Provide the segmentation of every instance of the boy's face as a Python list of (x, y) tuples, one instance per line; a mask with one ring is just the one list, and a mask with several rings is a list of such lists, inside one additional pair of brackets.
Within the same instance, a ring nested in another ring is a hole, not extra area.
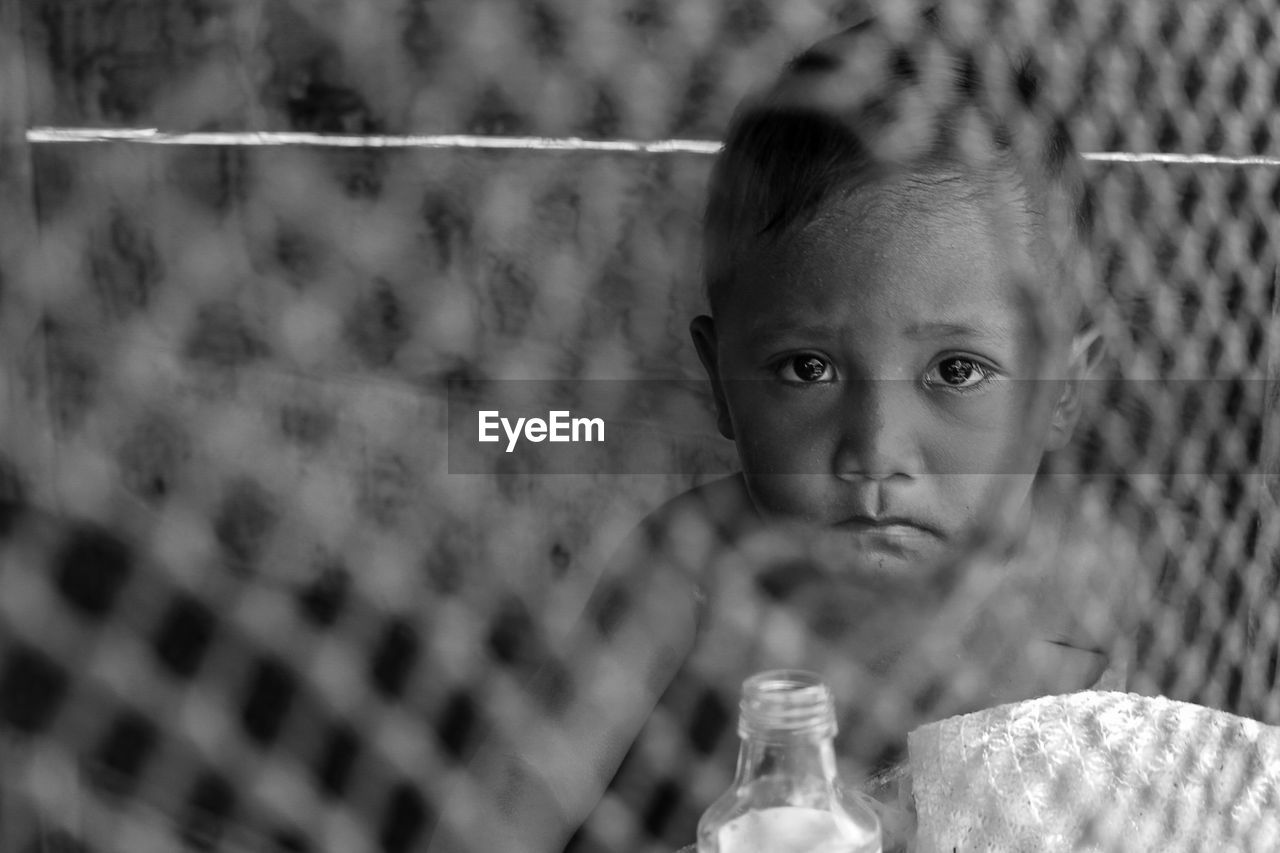
[(1075, 383), (1064, 382), (1067, 346), (1051, 346), (1033, 297), (1047, 293), (1049, 285), (1036, 280), (1018, 220), (1005, 221), (964, 186), (925, 186), (897, 181), (874, 186), (854, 200), (832, 201), (811, 224), (773, 244), (752, 249), (739, 266), (714, 319), (700, 317), (692, 324), (695, 341), (715, 388), (722, 432), (736, 441), (749, 494), (758, 512), (767, 517), (804, 522), (822, 545), (836, 548), (842, 564), (859, 576), (901, 576), (935, 564), (962, 542), (995, 506), (1022, 506), (1044, 450), (1062, 444), (1070, 433)]

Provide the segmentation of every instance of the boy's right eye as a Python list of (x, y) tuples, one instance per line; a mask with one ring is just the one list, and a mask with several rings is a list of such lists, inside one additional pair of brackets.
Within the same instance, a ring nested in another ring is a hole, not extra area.
[(804, 383), (813, 383), (834, 380), (834, 372), (831, 364), (821, 357), (813, 354), (801, 354), (784, 359), (778, 367), (779, 376), (786, 381)]

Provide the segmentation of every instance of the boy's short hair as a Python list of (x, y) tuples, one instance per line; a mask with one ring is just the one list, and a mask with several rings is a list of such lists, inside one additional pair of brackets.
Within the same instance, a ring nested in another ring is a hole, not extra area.
[(1083, 287), (1092, 282), (1082, 249), (1090, 237), (1090, 216), (1078, 156), (1066, 126), (1037, 103), (1038, 74), (1030, 58), (1000, 59), (1007, 79), (984, 81), (983, 63), (943, 40), (934, 21), (925, 18), (921, 41), (913, 48), (889, 46), (871, 21), (855, 26), (801, 54), (786, 67), (772, 89), (762, 97), (747, 100), (735, 115), (711, 176), (704, 225), (704, 283), (713, 316), (731, 285), (741, 254), (751, 247), (781, 239), (808, 223), (828, 201), (856, 195), (860, 187), (894, 176), (914, 183), (959, 185), (981, 201), (1016, 200), (1027, 217), (1027, 241), (1033, 258), (1082, 325)]

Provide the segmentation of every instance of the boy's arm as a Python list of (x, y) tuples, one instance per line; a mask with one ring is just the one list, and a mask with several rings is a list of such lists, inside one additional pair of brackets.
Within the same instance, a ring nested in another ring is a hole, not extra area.
[(662, 693), (693, 646), (698, 591), (689, 574), (639, 532), (624, 545), (592, 597), (584, 615), (560, 654), (547, 661), (522, 696), (524, 708), (494, 709), (495, 729), (466, 770), (474, 782), (451, 800), (432, 852), (472, 850), (558, 853), (594, 807)]
[(1144, 569), (1134, 531), (1117, 522), (1102, 496), (1086, 488), (1073, 509), (1075, 513), (1063, 531), (1064, 538), (1051, 567), (1043, 597), (1048, 606), (1062, 611), (1056, 621), (1046, 612), (1045, 625), (1056, 625), (1056, 630), (1045, 638), (1057, 647), (1064, 660), (1079, 661), (1088, 673), (1087, 657), (1091, 655), (1098, 661), (1093, 672), (1077, 689), (1127, 691), (1134, 642), (1145, 599), (1149, 573)]

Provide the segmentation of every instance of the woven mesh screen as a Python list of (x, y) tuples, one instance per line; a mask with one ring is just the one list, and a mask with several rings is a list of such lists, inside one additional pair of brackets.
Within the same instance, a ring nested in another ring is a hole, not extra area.
[[(1276, 849), (1280, 790), (1277, 588), (1280, 327), (1275, 260), (1280, 6), (1259, 2), (950, 3), (930, 30), (915, 3), (883, 4), (882, 47), (850, 81), (874, 94), (879, 74), (902, 68), (982, 71), (976, 99), (1024, 139), (1063, 126), (1081, 151), (1093, 267), (1086, 298), (1106, 346), (1073, 440), (1044, 470), (1069, 493), (1059, 537), (1031, 543), (1045, 556), (1034, 579), (1007, 576), (996, 530), (921, 590), (841, 599), (805, 590), (806, 544), (765, 533), (733, 537), (676, 519), (629, 576), (609, 574), (637, 523), (665, 500), (738, 470), (734, 444), (722, 438), (686, 326), (702, 311), (700, 229), (713, 157), (697, 145), (603, 151), (571, 140), (719, 141), (737, 104), (811, 43), (866, 18), (863, 7), (830, 1), (214, 0), (169, 4), (100, 0), (0, 0), (0, 215), (0, 727), (0, 846), (7, 850), (488, 850), (671, 851), (691, 841), (698, 816), (733, 779), (737, 688), (752, 671), (785, 663), (820, 671), (837, 691), (843, 778), (881, 798), (889, 850), (907, 843), (978, 849), (1012, 825), (1054, 849)], [(588, 404), (626, 439), (566, 468), (538, 452), (490, 456), (459, 474), (449, 415), (502, 383), (536, 381), (550, 398)], [(1066, 614), (1115, 641), (1107, 654), (1128, 664), (1127, 689), (1172, 704), (1068, 704), (982, 717), (982, 735), (944, 741), (925, 725), (1003, 702), (1090, 688), (1094, 674), (1036, 654), (1038, 626)], [(906, 637), (895, 667), (868, 666), (865, 651), (887, 636)], [(697, 618), (697, 643), (675, 662), (655, 653)], [(1020, 55), (1039, 67), (1034, 94), (998, 69)], [(665, 564), (720, 581), (689, 588)], [(109, 132), (152, 128), (169, 136), (121, 141)], [(991, 785), (948, 787), (957, 768)], [(499, 825), (514, 810), (525, 823), (505, 837)], [(393, 146), (408, 134), (458, 138)], [(270, 134), (342, 134), (340, 142)]]

